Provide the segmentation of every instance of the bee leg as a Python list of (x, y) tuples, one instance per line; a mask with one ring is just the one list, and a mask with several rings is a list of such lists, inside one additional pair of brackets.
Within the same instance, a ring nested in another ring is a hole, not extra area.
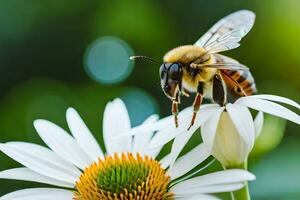
[(190, 95), (190, 94), (185, 88), (184, 90), (183, 88), (182, 93), (185, 97), (189, 97)]
[(199, 82), (196, 96), (194, 100), (193, 107), (193, 114), (191, 122), (189, 127), (188, 128), (189, 131), (192, 126), (193, 126), (196, 119), (197, 113), (199, 111), (201, 103), (202, 103), (203, 95), (203, 83), (201, 82)]
[(178, 102), (175, 100), (173, 100), (172, 103), (172, 115), (173, 113), (176, 129), (178, 126), (178, 111), (179, 113), (178, 108)]
[(176, 99), (172, 101), (172, 115), (173, 113), (176, 128), (177, 128), (179, 124), (178, 123), (178, 114), (179, 112), (178, 105), (180, 102), (180, 93), (178, 92), (176, 96)]
[(217, 103), (221, 106), (223, 106), (225, 105), (226, 97), (226, 93), (224, 87), (224, 83), (222, 78), (219, 74), (215, 74), (213, 80), (213, 84), (212, 93), (213, 101)]

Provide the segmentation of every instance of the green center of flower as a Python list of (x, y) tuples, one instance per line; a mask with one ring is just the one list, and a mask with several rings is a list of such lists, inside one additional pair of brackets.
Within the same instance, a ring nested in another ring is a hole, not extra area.
[(156, 160), (154, 160), (146, 156), (142, 157), (138, 154), (136, 155), (128, 154), (109, 156), (104, 159), (94, 163), (90, 167), (86, 168), (76, 183), (76, 191), (74, 194), (74, 200), (102, 200), (121, 199), (136, 200), (134, 199), (145, 200), (153, 199), (160, 200), (174, 200), (174, 195), (169, 191), (170, 177), (166, 175), (165, 171)]
[(138, 160), (132, 160), (130, 161), (126, 160), (126, 162), (115, 162), (110, 165), (109, 165), (104, 169), (100, 171), (97, 180), (97, 184), (98, 188), (102, 188), (104, 190), (109, 191), (113, 193), (119, 193), (123, 191), (125, 187), (128, 191), (130, 193), (137, 189), (137, 187), (147, 180), (148, 175), (150, 170), (150, 168), (146, 163), (142, 162), (138, 162)]

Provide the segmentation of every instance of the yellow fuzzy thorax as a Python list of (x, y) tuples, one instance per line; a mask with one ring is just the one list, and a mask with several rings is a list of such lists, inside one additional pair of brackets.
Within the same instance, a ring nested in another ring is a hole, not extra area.
[(163, 57), (164, 62), (169, 63), (180, 62), (185, 64), (195, 60), (200, 57), (205, 53), (205, 50), (203, 48), (192, 45), (183, 45), (185, 46), (180, 46), (171, 50), (165, 54), (164, 59)]
[[(179, 62), (183, 64), (183, 66), (189, 67), (189, 64), (198, 59), (205, 54), (206, 54), (206, 52), (203, 48), (192, 45), (183, 45), (185, 46), (180, 46), (171, 50), (165, 54), (164, 58), (164, 62), (167, 63), (172, 63)], [(207, 83), (206, 86), (209, 86), (211, 80), (213, 76), (216, 72), (216, 69), (210, 68), (204, 68), (198, 73), (194, 76), (190, 76), (192, 75), (186, 70), (188, 69), (183, 68), (182, 84), (185, 89), (190, 92), (196, 92), (199, 82), (203, 82)], [(204, 63), (206, 63), (206, 64), (215, 62), (215, 59), (213, 55), (210, 55), (210, 59)]]
[(154, 199), (159, 200), (174, 200), (174, 195), (169, 191), (170, 177), (166, 175), (165, 170), (160, 166), (159, 162), (147, 156), (143, 157), (138, 154), (134, 155), (130, 153), (124, 155), (124, 153), (120, 156), (116, 154), (113, 156), (108, 156), (103, 160), (100, 159), (84, 170), (84, 171), (76, 183), (76, 191), (74, 194), (74, 200), (137, 200), (135, 199), (144, 200), (150, 200)]

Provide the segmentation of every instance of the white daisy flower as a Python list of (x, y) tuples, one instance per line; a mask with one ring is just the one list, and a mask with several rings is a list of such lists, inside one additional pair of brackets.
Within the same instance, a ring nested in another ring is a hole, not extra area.
[[(246, 160), (254, 145), (255, 139), (260, 133), (263, 125), (263, 112), (286, 119), (295, 123), (300, 124), (300, 116), (277, 103), (282, 103), (290, 105), (300, 109), (300, 105), (292, 100), (283, 97), (272, 95), (254, 95), (252, 96), (242, 97), (232, 104), (230, 103), (223, 107), (216, 104), (207, 104), (202, 106), (199, 112), (194, 126), (188, 132), (187, 129), (190, 123), (192, 112), (192, 108), (188, 108), (180, 112), (179, 117), (180, 125), (177, 129), (173, 126), (166, 126), (173, 121), (172, 115), (150, 126), (142, 125), (131, 130), (131, 133), (135, 134), (143, 129), (149, 131), (153, 130), (158, 131), (151, 142), (148, 148), (155, 148), (165, 144), (175, 138), (170, 157), (172, 165), (179, 154), (188, 141), (196, 130), (201, 126), (201, 135), (207, 150), (216, 158), (220, 161), (223, 166), (227, 168), (238, 167), (242, 165)], [(249, 108), (259, 111), (255, 119), (252, 118)], [(129, 135), (130, 133), (125, 133), (121, 135)]]
[[(25, 166), (0, 172), (0, 178), (30, 181), (48, 184), (55, 188), (35, 188), (19, 190), (2, 196), (0, 200), (51, 200), (55, 199), (64, 200), (141, 199), (191, 199), (218, 199), (208, 194), (212, 193), (225, 192), (237, 190), (243, 187), (245, 181), (256, 179), (253, 175), (246, 171), (238, 169), (225, 170), (191, 178), (185, 174), (210, 156), (202, 143), (176, 161), (170, 170), (170, 155), (159, 161), (155, 159), (162, 146), (152, 150), (147, 148), (152, 141), (153, 131), (143, 130), (140, 135), (124, 137), (120, 139), (113, 139), (123, 132), (131, 130), (130, 120), (125, 105), (121, 100), (117, 99), (107, 105), (104, 113), (103, 128), (103, 133), (106, 150), (105, 154), (77, 112), (72, 108), (68, 109), (66, 115), (68, 125), (72, 136), (63, 129), (49, 121), (43, 120), (35, 120), (34, 125), (39, 135), (49, 148), (34, 144), (23, 142), (0, 143), (0, 150), (13, 159)], [(142, 125), (151, 127), (158, 120), (155, 115), (149, 117)]]

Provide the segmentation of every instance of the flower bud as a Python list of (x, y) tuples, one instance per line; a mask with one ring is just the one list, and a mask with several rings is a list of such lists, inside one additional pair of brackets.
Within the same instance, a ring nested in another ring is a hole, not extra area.
[(229, 168), (240, 166), (247, 158), (251, 149), (246, 143), (240, 135), (238, 131), (232, 121), (228, 113), (229, 112), (222, 112), (217, 128), (216, 132), (215, 139), (212, 149), (212, 154), (224, 167)]

